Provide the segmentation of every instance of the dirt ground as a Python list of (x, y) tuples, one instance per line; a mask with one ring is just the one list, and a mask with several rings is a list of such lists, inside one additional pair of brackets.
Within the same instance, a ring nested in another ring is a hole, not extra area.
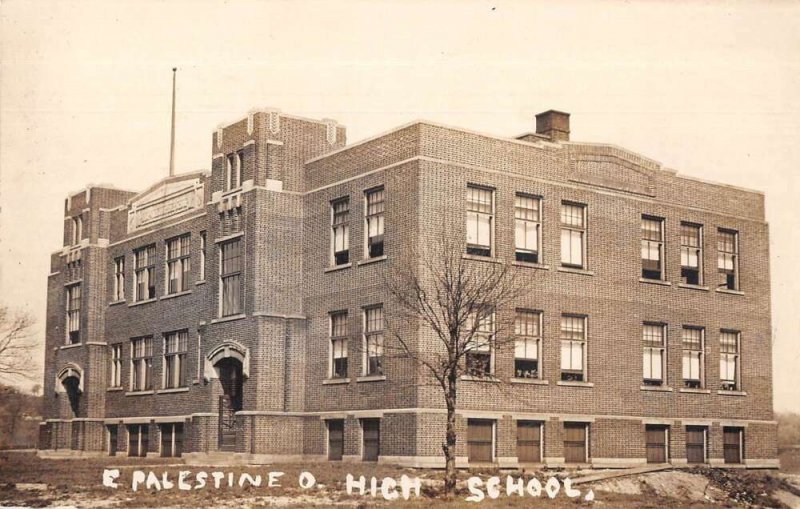
[[(105, 458), (42, 460), (30, 452), (0, 452), (0, 506), (53, 507), (287, 507), (344, 507), (451, 508), (455, 507), (532, 508), (602, 507), (607, 508), (676, 508), (731, 507), (755, 504), (765, 507), (786, 507), (772, 494), (778, 492), (800, 497), (800, 450), (790, 450), (781, 454), (786, 473), (755, 471), (704, 469), (656, 472), (618, 480), (575, 486), (580, 495), (570, 499), (562, 488), (552, 500), (543, 492), (539, 497), (506, 495), (506, 475), (529, 480), (535, 476), (544, 485), (551, 476), (568, 476), (578, 480), (580, 473), (548, 471), (536, 472), (499, 472), (491, 470), (460, 472), (459, 494), (452, 500), (442, 500), (435, 496), (441, 485), (441, 472), (435, 471), (360, 464), (289, 464), (236, 467), (207, 467), (182, 465), (173, 459)], [(391, 477), (399, 482), (402, 474), (422, 480), (421, 497), (385, 502), (378, 491), (377, 497), (346, 494), (345, 479), (348, 473), (356, 477)], [(501, 477), (500, 496), (495, 500), (486, 498), (479, 504), (467, 502), (466, 478), (474, 475), (486, 482), (493, 474)], [(153, 471), (160, 481), (164, 471), (174, 485), (171, 489), (139, 488), (135, 493), (130, 487), (135, 469), (147, 473)], [(204, 471), (209, 474), (204, 489), (178, 490), (178, 477), (181, 470), (189, 470), (188, 483), (197, 487), (196, 473)], [(119, 469), (119, 487), (115, 489), (103, 486), (103, 469)], [(261, 487), (239, 487), (237, 483), (242, 472), (263, 477)], [(297, 483), (302, 471), (310, 471), (317, 481), (313, 488), (303, 489)], [(278, 480), (280, 486), (267, 487), (269, 471), (285, 472)], [(214, 488), (211, 474), (215, 470), (226, 474), (219, 489)], [(228, 488), (228, 472), (233, 474), (234, 486)], [(584, 500), (591, 488), (594, 501)]]

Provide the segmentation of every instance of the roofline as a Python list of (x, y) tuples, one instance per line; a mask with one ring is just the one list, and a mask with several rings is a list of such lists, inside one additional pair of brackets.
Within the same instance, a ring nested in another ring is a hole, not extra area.
[(729, 184), (719, 182), (683, 174), (673, 170), (671, 170), (677, 178), (680, 178), (685, 180), (689, 180), (705, 184), (727, 188), (739, 191), (757, 194), (765, 197), (765, 192), (761, 190), (755, 189)]
[(338, 127), (347, 127), (335, 119), (324, 118), (322, 119), (317, 119), (284, 113), (279, 108), (271, 107), (257, 107), (249, 109), (244, 117), (239, 116), (235, 120), (228, 122), (223, 121), (217, 124), (216, 129), (224, 129), (243, 121), (246, 121), (251, 114), (262, 113), (276, 113), (281, 117), (324, 125), (327, 125), (328, 122), (333, 122)]

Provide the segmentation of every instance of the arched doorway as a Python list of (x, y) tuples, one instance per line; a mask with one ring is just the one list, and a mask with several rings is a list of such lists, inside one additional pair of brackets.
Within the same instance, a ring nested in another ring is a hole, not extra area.
[(236, 412), (242, 410), (243, 369), (242, 362), (233, 356), (219, 360), (215, 366), (219, 374), (219, 380), (222, 390), (222, 394), (219, 398), (219, 449), (225, 451), (234, 451), (236, 447)]
[(75, 376), (70, 376), (65, 378), (62, 382), (68, 400), (72, 418), (79, 417), (80, 407), (80, 397), (81, 393), (80, 386), (80, 379)]

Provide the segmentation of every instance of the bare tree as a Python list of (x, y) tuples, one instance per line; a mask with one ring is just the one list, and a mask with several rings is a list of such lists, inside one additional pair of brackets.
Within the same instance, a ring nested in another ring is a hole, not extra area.
[(423, 335), (408, 329), (392, 327), (394, 343), (385, 345), (386, 354), (409, 359), (441, 389), (447, 408), (446, 431), (442, 448), (445, 458), (445, 495), (453, 495), (456, 483), (455, 452), (457, 437), (455, 422), (459, 380), (464, 376), (473, 377), (490, 376), (491, 352), (513, 341), (514, 303), (525, 292), (514, 266), (494, 260), (479, 261), (464, 256), (466, 245), (448, 240), (449, 235), (441, 235), (437, 244), (420, 252), (411, 249), (408, 260), (392, 267), (384, 277), (384, 283), (395, 301), (391, 315), (407, 323), (418, 323), (433, 334), (433, 346), (424, 342)]
[(23, 377), (28, 379), (35, 378), (38, 374), (37, 370), (32, 369), (33, 364), (32, 353), (36, 346), (35, 340), (32, 335), (33, 319), (29, 314), (22, 312), (14, 312), (6, 306), (0, 306), (0, 378), (12, 379), (16, 377)]

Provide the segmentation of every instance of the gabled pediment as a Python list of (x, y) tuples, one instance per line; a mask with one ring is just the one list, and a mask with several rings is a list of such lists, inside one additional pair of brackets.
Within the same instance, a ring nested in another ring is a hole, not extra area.
[(621, 148), (609, 145), (570, 144), (569, 152), (571, 171), (570, 180), (579, 183), (610, 189), (649, 196), (654, 196), (655, 188), (654, 175), (661, 167), (660, 163)]
[(128, 233), (154, 225), (191, 211), (201, 209), (204, 205), (204, 172), (194, 172), (167, 178), (155, 184), (143, 192), (132, 198), (128, 203)]

